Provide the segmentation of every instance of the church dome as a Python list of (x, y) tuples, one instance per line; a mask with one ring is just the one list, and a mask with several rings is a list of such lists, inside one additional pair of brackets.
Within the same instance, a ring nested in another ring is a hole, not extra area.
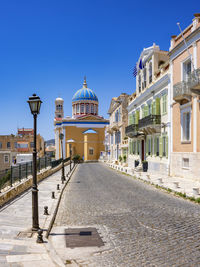
[(85, 79), (83, 84), (83, 88), (79, 89), (74, 95), (72, 99), (72, 102), (77, 101), (88, 100), (93, 101), (97, 101), (98, 103), (98, 99), (96, 95), (93, 91), (94, 90), (92, 90), (88, 88), (87, 87), (86, 79)]

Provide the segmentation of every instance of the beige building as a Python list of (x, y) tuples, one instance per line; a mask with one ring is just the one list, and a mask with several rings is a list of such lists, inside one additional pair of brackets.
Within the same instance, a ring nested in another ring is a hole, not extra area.
[(110, 125), (108, 126), (107, 127), (106, 131), (109, 135), (107, 138), (111, 139), (108, 143), (110, 144), (109, 159), (109, 160), (114, 162), (119, 160), (122, 156), (124, 162), (125, 161), (126, 161), (128, 154), (128, 142), (127, 138), (125, 134), (125, 127), (127, 126), (128, 122), (128, 114), (127, 110), (129, 95), (125, 94), (127, 93), (121, 93), (120, 96), (112, 98), (108, 112), (109, 116)]
[(169, 174), (169, 146), (170, 122), (169, 93), (170, 89), (169, 66), (169, 57), (167, 51), (160, 50), (159, 46), (154, 44), (150, 47), (143, 50), (138, 60), (137, 66), (136, 83), (136, 96), (129, 101), (128, 109), (129, 124), (126, 128), (126, 134), (129, 138), (129, 145), (128, 166), (133, 169), (137, 166), (140, 170), (144, 161), (148, 161), (148, 172), (153, 172), (165, 174)]
[(192, 22), (188, 27), (183, 30), (184, 40), (181, 33), (177, 36), (172, 36), (169, 55), (170, 57), (171, 82), (172, 97), (171, 95), (172, 111), (171, 121), (173, 122), (171, 132), (172, 136), (171, 151), (172, 151), (171, 158), (171, 175), (175, 175), (190, 178), (200, 179), (200, 169), (196, 166), (200, 166), (200, 97), (199, 99), (200, 91), (200, 14), (195, 14)]
[[(17, 154), (21, 154), (24, 153), (28, 154), (33, 152), (33, 129), (28, 129), (22, 128), (24, 129), (18, 129), (18, 131), (17, 135), (12, 135), (14, 134), (8, 135), (0, 135), (0, 170), (2, 170), (8, 168), (15, 162), (16, 156)], [(42, 157), (44, 154), (44, 139), (38, 133), (37, 138), (37, 147), (38, 157)]]
[(105, 151), (104, 141), (105, 135), (104, 136), (105, 128), (109, 123), (109, 122), (101, 116), (98, 115), (98, 99), (96, 95), (92, 90), (87, 87), (86, 79), (85, 78), (82, 88), (77, 91), (74, 95), (72, 99), (72, 117), (64, 117), (64, 113), (63, 104), (64, 102), (62, 98), (57, 98), (55, 102), (55, 120), (54, 118), (55, 136), (56, 158), (57, 159), (61, 158), (62, 154), (61, 142), (60, 137), (60, 133), (63, 133), (64, 136), (63, 141), (63, 154), (64, 158), (70, 156), (70, 146), (72, 156), (79, 155), (85, 161), (95, 161), (99, 159), (101, 154)]

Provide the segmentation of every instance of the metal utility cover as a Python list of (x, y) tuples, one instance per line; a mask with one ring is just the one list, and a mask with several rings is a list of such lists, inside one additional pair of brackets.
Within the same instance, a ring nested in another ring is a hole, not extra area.
[(95, 246), (99, 247), (104, 245), (104, 243), (98, 233), (96, 228), (72, 228), (68, 229), (65, 229), (66, 247), (74, 248), (77, 247), (91, 247)]

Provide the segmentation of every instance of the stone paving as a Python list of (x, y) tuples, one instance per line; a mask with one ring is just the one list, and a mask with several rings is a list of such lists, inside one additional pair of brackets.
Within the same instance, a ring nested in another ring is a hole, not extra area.
[[(200, 205), (193, 203), (159, 190), (132, 177), (122, 174), (113, 170), (101, 163), (84, 164), (79, 165), (74, 175), (65, 190), (50, 239), (52, 244), (64, 263), (68, 263), (69, 266), (133, 266), (141, 267), (146, 266), (168, 267), (175, 266), (200, 266)], [(66, 248), (64, 231), (68, 228), (75, 228), (79, 227), (96, 227), (105, 244), (103, 247), (70, 248)]]
[[(34, 266), (41, 267), (49, 267), (62, 266), (62, 261), (59, 265), (59, 258), (55, 254), (48, 241), (44, 237), (45, 243), (41, 244), (36, 243), (37, 234), (35, 232), (32, 236), (31, 230), (32, 222), (32, 198), (31, 189), (19, 196), (10, 203), (0, 209), (0, 267), (29, 267)], [(40, 228), (47, 230), (61, 191), (62, 190), (57, 190), (57, 184), (60, 184), (60, 189), (64, 186), (61, 182), (61, 171), (59, 171), (40, 182), (38, 186), (39, 191), (38, 195), (39, 209), (39, 222)], [(43, 214), (44, 212), (44, 206), (49, 206), (49, 216)], [(55, 191), (55, 199), (51, 199), (51, 192)], [(65, 173), (69, 172), (69, 166), (65, 166)], [(50, 254), (54, 254), (52, 258)]]

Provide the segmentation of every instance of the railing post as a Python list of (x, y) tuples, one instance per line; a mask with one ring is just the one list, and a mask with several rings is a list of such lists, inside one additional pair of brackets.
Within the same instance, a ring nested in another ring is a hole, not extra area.
[(21, 164), (19, 164), (19, 180), (21, 183)]
[(26, 180), (28, 176), (28, 163), (26, 161)]
[(12, 166), (11, 164), (10, 173), (10, 186), (12, 187), (13, 186), (12, 181)]

